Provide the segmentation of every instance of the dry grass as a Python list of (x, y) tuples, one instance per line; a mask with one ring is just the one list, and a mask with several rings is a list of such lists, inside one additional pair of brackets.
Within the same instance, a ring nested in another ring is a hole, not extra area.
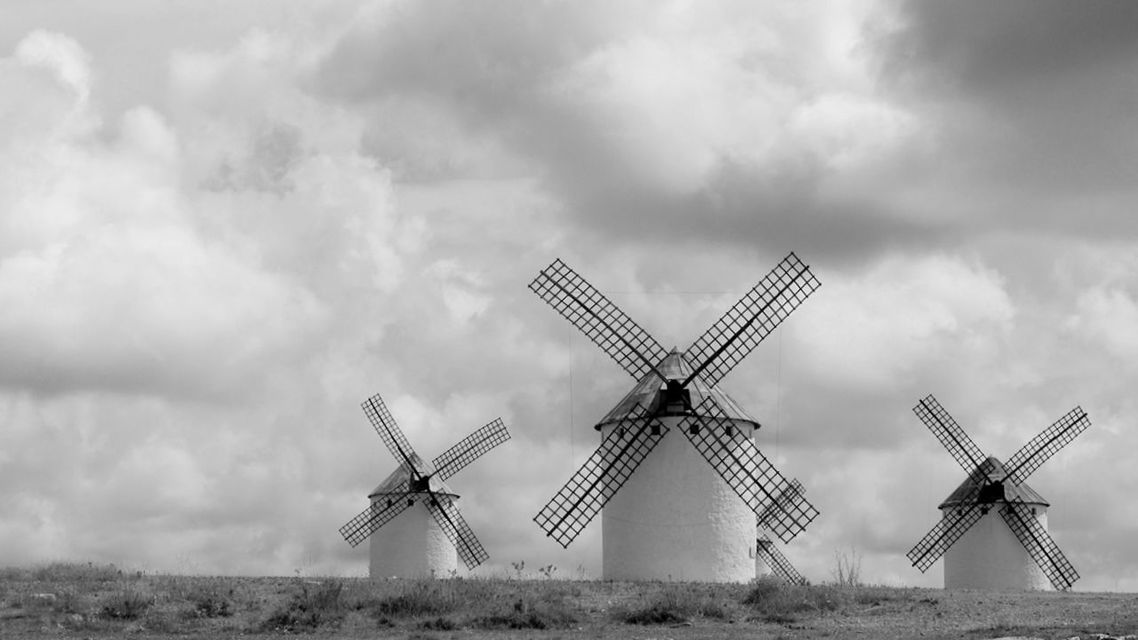
[(379, 637), (421, 638), (582, 637), (765, 638), (810, 638), (826, 636), (845, 638), (988, 638), (1011, 635), (1061, 638), (1098, 633), (1121, 635), (1138, 631), (1138, 597), (1126, 594), (993, 593), (842, 585), (798, 586), (765, 579), (749, 585), (682, 583), (623, 583), (592, 581), (497, 579), (403, 580), (193, 577), (124, 573), (111, 566), (58, 564), (39, 567), (0, 569), (0, 637), (112, 637), (126, 632), (137, 638), (278, 637), (308, 635), (350, 638)]

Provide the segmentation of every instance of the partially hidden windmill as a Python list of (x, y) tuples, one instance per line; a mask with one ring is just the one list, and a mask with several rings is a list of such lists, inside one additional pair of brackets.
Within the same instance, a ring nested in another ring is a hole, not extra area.
[(969, 476), (940, 506), (943, 518), (906, 554), (913, 565), (923, 572), (944, 555), (944, 588), (1068, 589), (1080, 576), (1048, 533), (1046, 511), (1050, 505), (1024, 481), (1048, 459), (1091, 425), (1081, 406), (1075, 408), (1033, 438), (1004, 463), (994, 457), (986, 456), (933, 396), (929, 395), (914, 406), (914, 411)]
[(453, 575), (457, 568), (456, 554), (470, 571), (486, 560), (489, 556), (453, 502), (459, 497), (445, 484), (446, 480), (489, 451), (509, 439), (510, 435), (501, 419), (495, 419), (460, 441), (426, 464), (412, 448), (378, 394), (361, 403), (364, 412), (399, 466), (369, 494), (370, 505), (338, 530), (345, 540), (354, 547), (366, 539), (371, 538), (369, 570), (372, 577), (416, 577)]
[(560, 260), (545, 268), (528, 287), (573, 324), (637, 381), (632, 390), (595, 426), (602, 434), (601, 444), (555, 496), (534, 517), (546, 534), (566, 548), (595, 516), (602, 511), (603, 574), (606, 579), (669, 579), (748, 582), (754, 575), (754, 537), (757, 515), (772, 506), (767, 527), (782, 540), (790, 540), (817, 516), (817, 510), (805, 500), (780, 503), (775, 499), (792, 485), (757, 448), (752, 437), (759, 424), (716, 385), (820, 285), (810, 270), (792, 252), (685, 351), (667, 350), (606, 297)]
[(755, 573), (756, 578), (773, 576), (787, 583), (799, 585), (805, 584), (806, 580), (791, 563), (767, 534), (766, 529), (771, 522), (776, 520), (781, 512), (791, 508), (788, 503), (797, 503), (804, 500), (804, 486), (796, 479), (792, 479), (790, 487), (776, 498), (774, 502), (757, 515)]

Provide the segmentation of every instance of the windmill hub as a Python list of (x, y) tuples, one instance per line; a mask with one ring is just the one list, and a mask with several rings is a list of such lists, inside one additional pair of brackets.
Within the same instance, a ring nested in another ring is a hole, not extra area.
[(1003, 481), (994, 481), (984, 485), (980, 490), (976, 501), (982, 504), (989, 504), (1006, 501), (1006, 497)]
[(430, 492), (430, 484), (431, 474), (421, 474), (416, 477), (412, 477), (409, 482), (409, 491), (419, 493)]
[(664, 396), (664, 412), (671, 414), (690, 414), (692, 410), (691, 403), (690, 393), (684, 385), (682, 380), (674, 379), (667, 379)]

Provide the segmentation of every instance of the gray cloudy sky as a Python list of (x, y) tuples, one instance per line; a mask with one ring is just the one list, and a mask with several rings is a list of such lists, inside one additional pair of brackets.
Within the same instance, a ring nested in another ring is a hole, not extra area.
[(335, 530), (366, 505), (365, 493), (395, 467), (357, 405), (380, 391), (422, 455), (432, 456), (500, 414), (515, 438), (454, 479), (465, 514), (492, 556), (489, 574), (521, 561), (572, 576), (599, 571), (599, 521), (565, 552), (530, 520), (599, 440), (591, 426), (632, 383), (622, 371), (526, 289), (526, 282), (557, 256), (572, 264), (666, 345), (685, 346), (791, 249), (812, 265), (823, 286), (722, 385), (765, 424), (759, 442), (787, 474), (799, 477), (823, 515), (785, 551), (811, 580), (829, 580), (836, 551), (861, 555), (863, 578), (886, 584), (939, 585), (940, 565), (922, 576), (903, 555), (938, 518), (936, 507), (963, 475), (909, 409), (933, 392), (985, 450), (1002, 458), (1078, 403), (1089, 412), (1094, 426), (1034, 475), (1030, 484), (1052, 502), (1051, 532), (1083, 576), (1079, 590), (1138, 590), (1138, 481), (1135, 383), (1138, 379), (1138, 5), (1126, 2), (781, 3), (387, 2), (332, 0), (285, 5), (271, 1), (14, 0), (0, 23), (0, 484), (0, 565), (73, 558), (168, 572), (364, 575), (367, 552), (347, 547)]

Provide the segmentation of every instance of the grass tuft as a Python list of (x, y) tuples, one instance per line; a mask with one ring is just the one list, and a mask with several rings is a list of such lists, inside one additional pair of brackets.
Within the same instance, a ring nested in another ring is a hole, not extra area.
[(338, 624), (343, 618), (347, 607), (343, 598), (344, 584), (336, 579), (322, 582), (301, 581), (298, 588), (289, 600), (271, 614), (261, 625), (263, 630), (299, 631), (316, 629), (322, 626)]
[(649, 625), (675, 624), (687, 621), (695, 617), (715, 619), (728, 619), (732, 617), (732, 611), (728, 599), (724, 597), (722, 588), (713, 584), (666, 584), (655, 596), (638, 606), (618, 612), (618, 619), (630, 624)]
[(154, 598), (129, 587), (108, 597), (103, 601), (98, 614), (104, 619), (117, 620), (136, 620), (148, 611), (154, 601)]

